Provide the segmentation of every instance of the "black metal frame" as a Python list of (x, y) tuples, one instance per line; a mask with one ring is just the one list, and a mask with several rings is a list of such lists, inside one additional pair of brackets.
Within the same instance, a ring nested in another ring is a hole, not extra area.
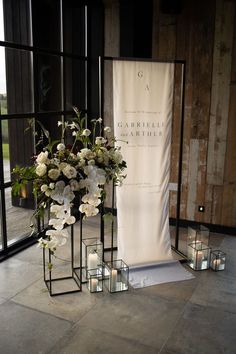
[[(37, 59), (40, 54), (47, 54), (61, 58), (62, 62), (61, 79), (63, 86), (66, 81), (65, 66), (65, 58), (69, 58), (84, 61), (85, 65), (85, 105), (82, 109), (86, 115), (88, 110), (87, 104), (88, 100), (88, 61), (87, 52), (84, 56), (63, 52), (64, 44), (61, 43), (61, 50), (56, 50), (43, 48), (31, 45), (27, 45), (6, 41), (0, 41), (0, 47), (11, 49), (27, 51), (28, 53), (32, 53), (33, 59), (33, 95), (34, 101), (33, 112), (6, 114), (0, 114), (0, 157), (3, 156), (2, 145), (2, 137), (1, 124), (2, 120), (22, 119), (31, 118), (39, 118), (55, 116), (61, 116), (64, 120), (66, 116), (74, 115), (73, 110), (65, 110), (65, 90), (62, 88), (62, 110), (56, 111), (38, 112), (38, 99), (35, 76), (37, 68)], [(40, 235), (34, 235), (30, 236), (21, 234), (22, 238), (14, 244), (8, 247), (7, 236), (6, 211), (5, 202), (5, 189), (11, 186), (11, 182), (4, 182), (4, 172), (3, 159), (0, 158), (0, 209), (1, 231), (0, 236), (2, 239), (2, 250), (0, 250), (0, 261), (1, 261), (37, 241), (37, 239)], [(87, 34), (87, 11), (84, 12), (85, 20), (85, 31)], [(87, 36), (85, 36), (84, 41), (88, 41)], [(61, 18), (61, 25), (63, 28), (63, 22)], [(84, 9), (88, 6), (84, 3)], [(61, 33), (63, 41), (64, 43), (63, 33)], [(85, 48), (89, 45), (85, 42)], [(62, 12), (59, 16), (63, 16)]]
[[(179, 249), (179, 239), (180, 209), (181, 195), (182, 173), (183, 145), (184, 119), (185, 90), (186, 60), (157, 60), (144, 58), (140, 58), (110, 57), (99, 57), (99, 110), (100, 116), (103, 116), (104, 108), (104, 61), (122, 60), (150, 62), (171, 63), (177, 64), (181, 65), (182, 70), (181, 75), (181, 87), (180, 126), (180, 132), (179, 153), (178, 176), (178, 182), (177, 199), (175, 224), (176, 228), (175, 241), (175, 245), (171, 246), (173, 250), (181, 256), (185, 262), (187, 258)], [(113, 261), (113, 251), (117, 250), (117, 247), (113, 247), (113, 224), (112, 229), (111, 248), (104, 248), (104, 252), (111, 252), (111, 257)], [(113, 185), (112, 202), (112, 213), (114, 216), (114, 187)], [(104, 232), (105, 231), (101, 230), (101, 235), (103, 235), (103, 241), (104, 239)], [(101, 223), (101, 228), (104, 227)]]
[[(74, 249), (74, 225), (70, 225), (71, 231), (71, 250), (70, 267), (71, 275), (66, 276), (62, 277), (53, 278), (53, 265), (52, 265), (52, 269), (49, 265), (48, 273), (49, 271), (49, 278), (47, 278), (46, 273), (46, 268), (47, 266), (46, 261), (46, 257), (45, 253), (47, 252), (48, 254), (48, 260), (50, 266), (52, 264), (52, 252), (51, 250), (45, 250), (45, 248), (43, 248), (43, 273), (44, 281), (49, 292), (50, 296), (54, 296), (63, 295), (71, 293), (80, 292), (82, 291), (82, 251), (81, 253), (82, 247), (82, 218), (80, 218), (80, 251), (79, 255), (80, 259), (79, 262), (79, 267), (75, 267), (74, 264), (74, 258), (75, 254)], [(53, 284), (56, 282), (70, 280), (74, 280), (75, 284), (77, 285), (78, 289), (74, 290), (55, 292), (53, 290)]]

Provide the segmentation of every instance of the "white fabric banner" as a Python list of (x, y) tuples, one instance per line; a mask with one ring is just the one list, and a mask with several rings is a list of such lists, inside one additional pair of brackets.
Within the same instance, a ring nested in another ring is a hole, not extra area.
[(169, 229), (169, 192), (168, 187), (169, 181), (172, 113), (174, 81), (174, 64), (151, 62), (113, 60), (113, 93), (114, 115), (114, 133), (118, 140), (128, 141), (128, 144), (120, 142), (116, 144), (122, 146), (122, 154), (127, 163), (127, 175), (122, 187), (116, 189), (117, 201), (118, 231), (117, 239), (118, 245), (118, 257), (124, 260), (129, 266), (136, 265), (143, 265), (172, 259)]

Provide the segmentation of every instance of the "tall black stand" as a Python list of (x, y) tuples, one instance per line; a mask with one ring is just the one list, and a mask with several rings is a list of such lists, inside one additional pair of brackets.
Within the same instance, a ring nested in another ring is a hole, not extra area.
[[(61, 295), (78, 292), (82, 291), (82, 219), (80, 216), (80, 246), (79, 255), (80, 259), (79, 260), (79, 267), (75, 268), (75, 256), (74, 233), (74, 225), (70, 226), (71, 247), (70, 248), (70, 258), (68, 261), (70, 264), (70, 268), (69, 275), (53, 278), (53, 252), (49, 249), (50, 250), (43, 249), (43, 269), (44, 281), (46, 285), (49, 292), (50, 296), (54, 296)], [(68, 290), (59, 290), (65, 286)], [(61, 287), (59, 286), (61, 282)]]

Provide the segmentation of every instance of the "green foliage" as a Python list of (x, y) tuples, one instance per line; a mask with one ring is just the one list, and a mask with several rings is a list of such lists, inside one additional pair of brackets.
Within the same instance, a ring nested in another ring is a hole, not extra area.
[(13, 175), (15, 180), (12, 186), (12, 192), (14, 196), (20, 196), (21, 192), (21, 189), (25, 187), (30, 181), (34, 181), (36, 177), (35, 168), (35, 166), (23, 167), (17, 166), (13, 169), (12, 174)]

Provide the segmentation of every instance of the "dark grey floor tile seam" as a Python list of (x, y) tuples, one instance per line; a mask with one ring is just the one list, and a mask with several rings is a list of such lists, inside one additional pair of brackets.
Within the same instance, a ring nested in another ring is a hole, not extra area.
[(81, 320), (86, 316), (87, 316), (87, 314), (97, 306), (98, 306), (98, 302), (96, 302), (93, 306), (86, 311), (80, 318), (79, 320), (73, 322), (73, 323), (75, 326), (78, 325)]
[(148, 298), (152, 298), (150, 299), (156, 300), (160, 299), (165, 300), (171, 303), (175, 303), (184, 304), (189, 300), (183, 300), (176, 298), (172, 296), (167, 296), (164, 294), (156, 293), (158, 294), (148, 293), (147, 294), (138, 292), (138, 291), (142, 289), (140, 287), (140, 289), (136, 289), (134, 290), (137, 291), (137, 292), (133, 293), (135, 296), (142, 296)]
[(46, 315), (59, 320), (64, 321), (72, 325), (73, 327), (74, 323), (74, 322), (59, 316), (55, 315), (51, 313), (45, 312), (41, 310), (39, 310), (35, 308), (33, 308), (24, 304), (19, 303), (14, 301), (15, 300), (9, 299), (9, 302), (13, 302), (16, 305), (29, 310), (37, 312), (41, 314)]
[(176, 327), (178, 323), (181, 319), (183, 316), (185, 312), (185, 310), (188, 305), (190, 301), (189, 300), (185, 302), (185, 304), (182, 309), (178, 317), (175, 322), (175, 324), (174, 324), (172, 329), (169, 334), (169, 335), (166, 339), (161, 348), (157, 354), (161, 354), (162, 350), (166, 348), (165, 347), (167, 343), (171, 337), (176, 328)]
[[(54, 348), (49, 350), (46, 354), (57, 354), (58, 347), (60, 349), (64, 349), (65, 347), (65, 354), (66, 352), (66, 347), (69, 342), (74, 335), (76, 335), (76, 328), (78, 331), (81, 327), (82, 328), (86, 330), (90, 329), (90, 327), (83, 325), (78, 326), (78, 325), (74, 324), (72, 328), (69, 330), (67, 332), (63, 337), (59, 339)], [(97, 328), (92, 330), (102, 334), (100, 335), (105, 334), (116, 339), (122, 339), (123, 341), (132, 343), (136, 344), (140, 344), (148, 350), (148, 349), (155, 350), (157, 354), (158, 354), (157, 350), (156, 348), (139, 342), (139, 341), (132, 339), (106, 331)], [(146, 351), (146, 354), (148, 354), (148, 351)], [(97, 354), (99, 353), (95, 353), (93, 354)], [(129, 353), (125, 353), (123, 354), (127, 354)]]
[(236, 311), (235, 309), (235, 312), (225, 309), (219, 308), (219, 306), (214, 306), (209, 303), (208, 303), (205, 305), (201, 303), (195, 302), (193, 302), (190, 298), (189, 302), (190, 304), (199, 306), (203, 308), (210, 308), (215, 310), (216, 311), (221, 311), (223, 313), (228, 313), (234, 315), (236, 315)]
[(21, 289), (15, 294), (11, 297), (10, 296), (9, 300), (13, 300), (14, 298), (15, 297), (21, 293), (22, 292), (23, 292), (28, 288), (32, 286), (33, 286), (33, 284), (37, 283), (39, 280), (43, 278), (43, 277), (41, 274), (35, 281), (35, 279), (30, 283), (28, 285)]

